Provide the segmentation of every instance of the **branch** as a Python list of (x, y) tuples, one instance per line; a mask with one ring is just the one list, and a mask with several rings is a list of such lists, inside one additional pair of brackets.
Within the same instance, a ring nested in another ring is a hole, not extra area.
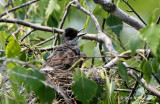
[(49, 32), (53, 32), (53, 31), (57, 33), (63, 33), (63, 30), (62, 29), (58, 29), (53, 27), (50, 27), (42, 26), (31, 23), (21, 20), (13, 19), (0, 19), (0, 22), (12, 23), (16, 23), (20, 25), (21, 25), (32, 28), (36, 30), (40, 30)]
[[(153, 94), (158, 97), (160, 97), (160, 91), (159, 91), (155, 88), (146, 83), (146, 81), (142, 78), (141, 80), (144, 85), (144, 86), (147, 90)], [(109, 68), (115, 65), (119, 59), (119, 56), (128, 54), (132, 51), (129, 50), (129, 51), (122, 53), (117, 57), (113, 59), (108, 63), (103, 67), (105, 68)], [(150, 50), (147, 50), (140, 49), (136, 50), (136, 53), (144, 53), (145, 52), (150, 53)], [(136, 80), (136, 77), (133, 73), (131, 69), (129, 72), (128, 70), (128, 75), (129, 75), (134, 79)], [(127, 67), (128, 67), (125, 63), (124, 65)]]
[(110, 2), (107, 2), (107, 0), (94, 0), (94, 2), (102, 6), (105, 11), (109, 12), (113, 15), (121, 20), (126, 23), (138, 30), (144, 27), (146, 26), (142, 23), (142, 22), (131, 16), (126, 13), (119, 8), (114, 4)]
[(37, 30), (34, 29), (32, 30), (19, 40), (22, 42), (27, 36), (28, 36), (33, 32)]
[[(158, 97), (159, 99), (160, 97), (160, 91), (157, 90), (157, 89), (146, 83), (146, 81), (142, 78), (141, 80), (145, 88), (146, 89), (154, 95)], [(134, 75), (132, 70), (128, 71), (128, 73), (133, 79), (137, 80), (135, 75)]]
[(72, 5), (74, 1), (73, 1), (69, 2), (69, 3), (66, 7), (64, 15), (60, 23), (59, 29), (60, 28), (61, 30), (66, 19), (68, 13), (71, 6), (71, 3)]
[(53, 36), (49, 38), (35, 45), (38, 46), (39, 46), (49, 41), (54, 39), (56, 37), (54, 36)]
[(159, 24), (160, 20), (160, 15), (157, 20), (156, 24)]
[(40, 0), (34, 0), (32, 1), (28, 1), (28, 2), (21, 5), (13, 8), (11, 9), (6, 12), (1, 13), (0, 16), (0, 18), (8, 13), (7, 12), (9, 13), (9, 12), (16, 11), (16, 10), (31, 4), (36, 2)]
[(90, 16), (94, 22), (96, 26), (98, 32), (98, 36), (97, 36), (99, 40), (103, 41), (104, 42), (106, 47), (109, 51), (110, 52), (117, 54), (119, 53), (114, 49), (114, 48), (112, 44), (112, 42), (110, 38), (105, 34), (102, 32), (101, 28), (97, 19), (91, 12), (82, 7), (78, 1), (76, 0), (75, 1), (75, 5), (73, 5), (74, 7), (80, 10)]
[(13, 59), (2, 57), (1, 59), (0, 57), (0, 61), (5, 61), (5, 63), (10, 62), (14, 62), (18, 63), (22, 65), (27, 65), (27, 66), (32, 68), (33, 69), (38, 69), (34, 66), (29, 64), (31, 62), (26, 62), (14, 59)]
[(132, 90), (127, 100), (128, 100), (127, 103), (128, 104), (132, 103), (131, 102), (131, 98), (132, 99), (134, 94), (136, 91), (137, 87), (139, 84), (139, 82), (137, 80), (136, 82), (133, 89)]

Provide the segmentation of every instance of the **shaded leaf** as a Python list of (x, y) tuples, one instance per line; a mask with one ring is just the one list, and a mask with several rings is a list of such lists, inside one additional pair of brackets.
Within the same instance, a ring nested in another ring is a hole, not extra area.
[(146, 61), (143, 66), (143, 71), (142, 69), (144, 76), (144, 77), (147, 83), (149, 84), (149, 83), (151, 79), (152, 72), (152, 68), (149, 62), (147, 61)]
[(153, 58), (152, 60), (151, 58), (151, 63), (153, 70), (153, 72), (157, 73), (157, 72), (159, 68), (159, 64), (155, 58)]
[(0, 42), (4, 50), (6, 48), (6, 44), (5, 46), (6, 43), (7, 35), (5, 32), (1, 31), (0, 32)]
[(107, 23), (108, 26), (112, 27), (113, 26), (117, 26), (113, 28), (110, 29), (118, 36), (116, 37), (120, 38), (120, 31), (122, 30), (122, 26), (123, 24), (121, 20), (120, 20), (116, 17), (112, 15), (110, 15), (107, 19), (106, 23)]
[(57, 27), (58, 25), (58, 23), (56, 19), (51, 15), (51, 17), (50, 15), (47, 21), (47, 25), (51, 27)]
[(128, 78), (127, 69), (120, 60), (119, 62), (118, 60), (118, 71), (122, 78), (124, 78), (128, 83)]
[(34, 91), (36, 97), (40, 98), (41, 101), (45, 103), (47, 103), (48, 101), (48, 103), (52, 102), (55, 97), (55, 94), (53, 89), (49, 86), (42, 82), (46, 81), (45, 80), (45, 79), (44, 75), (37, 70), (26, 70), (26, 69), (19, 66), (14, 68), (13, 69), (11, 73), (10, 79), (14, 81), (18, 82), (19, 85), (22, 85), (24, 83), (25, 88), (29, 94), (32, 91)]
[(74, 94), (77, 98), (78, 99), (84, 103), (82, 104), (89, 104), (90, 101), (93, 97), (94, 96), (96, 95), (97, 88), (97, 84), (93, 81), (88, 79), (85, 77), (80, 77), (72, 86), (72, 90), (74, 93)]

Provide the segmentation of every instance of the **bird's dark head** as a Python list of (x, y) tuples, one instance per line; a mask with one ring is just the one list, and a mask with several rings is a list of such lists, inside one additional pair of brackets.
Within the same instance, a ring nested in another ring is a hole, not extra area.
[(81, 30), (77, 30), (73, 28), (66, 28), (62, 36), (61, 40), (61, 44), (63, 44), (75, 39), (76, 38), (78, 34)]
[(77, 37), (78, 32), (79, 31), (73, 28), (66, 28), (65, 31), (66, 32), (62, 35), (65, 35), (66, 38), (68, 38), (68, 40), (71, 40), (75, 38), (76, 37)]

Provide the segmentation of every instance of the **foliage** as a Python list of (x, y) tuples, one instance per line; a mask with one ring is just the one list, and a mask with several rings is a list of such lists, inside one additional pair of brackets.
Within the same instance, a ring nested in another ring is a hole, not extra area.
[[(90, 11), (95, 16), (104, 32), (111, 40), (114, 45), (113, 48), (119, 53), (119, 57), (115, 53), (109, 52), (104, 43), (95, 40), (100, 38), (96, 35), (95, 35), (96, 39), (85, 40), (81, 40), (79, 44), (81, 51), (86, 54), (88, 58), (80, 68), (75, 69), (73, 76), (73, 83), (70, 90), (74, 93), (74, 100), (86, 104), (119, 104), (130, 103), (134, 104), (143, 103), (160, 104), (160, 101), (157, 95), (156, 95), (146, 88), (147, 84), (152, 88), (156, 88), (159, 92), (160, 80), (160, 24), (157, 24), (160, 12), (160, 0), (126, 0), (130, 5), (140, 16), (146, 22), (147, 26), (139, 30), (136, 30), (132, 27), (124, 23), (124, 21), (112, 15), (112, 13), (108, 13), (99, 5), (92, 0), (78, 0), (83, 8)], [(51, 52), (45, 49), (51, 47), (55, 39), (48, 41), (41, 45), (36, 44), (43, 42), (49, 38), (57, 35), (57, 33), (38, 30), (31, 32), (33, 28), (30, 26), (25, 26), (15, 23), (0, 22), (0, 102), (8, 104), (17, 104), (21, 103), (26, 104), (32, 101), (37, 104), (50, 103), (54, 100), (58, 103), (65, 99), (57, 99), (55, 95), (57, 91), (50, 84), (46, 82), (45, 74), (40, 72), (39, 69), (42, 68)], [(66, 11), (66, 7), (71, 0), (37, 0), (37, 2), (27, 5), (29, 6), (22, 7), (5, 15), (0, 18), (20, 20), (32, 23), (36, 26), (42, 25), (40, 26), (59, 28), (63, 17)], [(72, 6), (69, 9), (66, 19), (62, 28), (63, 29), (70, 27), (77, 29), (85, 28), (83, 32), (86, 33), (93, 34), (97, 34), (97, 28), (92, 18), (83, 11), (82, 11)], [(0, 14), (9, 10), (14, 7), (21, 5), (29, 1), (27, 0), (2, 0), (0, 3)], [(122, 2), (125, 0), (115, 0), (114, 3), (121, 9), (131, 16), (136, 17), (133, 12), (126, 12), (126, 10), (130, 10), (126, 3)], [(97, 79), (101, 79), (102, 83), (98, 83), (98, 81), (94, 80), (93, 75), (97, 75)], [(114, 63), (114, 64), (109, 67), (102, 67), (109, 63)], [(56, 45), (59, 45), (61, 36), (60, 36)], [(29, 33), (32, 32), (29, 35), (22, 40), (23, 37)], [(130, 73), (131, 70), (133, 73), (133, 77)], [(116, 58), (120, 58), (115, 62)], [(146, 84), (143, 83), (145, 79)]]

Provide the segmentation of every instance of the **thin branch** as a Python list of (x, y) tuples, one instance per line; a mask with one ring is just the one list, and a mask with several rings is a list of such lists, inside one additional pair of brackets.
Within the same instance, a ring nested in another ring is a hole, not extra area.
[(160, 15), (157, 20), (156, 24), (159, 24), (160, 22)]
[(34, 66), (29, 64), (31, 62), (26, 62), (14, 59), (13, 59), (2, 57), (1, 59), (0, 57), (0, 61), (5, 61), (5, 63), (10, 62), (14, 62), (18, 63), (22, 65), (25, 65), (34, 69), (38, 69)]
[(131, 92), (133, 90), (125, 89), (115, 89), (114, 91), (127, 92)]
[(160, 85), (160, 80), (155, 73), (152, 72), (152, 74), (155, 78)]
[(22, 42), (27, 36), (28, 36), (33, 32), (37, 30), (34, 29), (32, 30), (19, 40)]
[(147, 25), (143, 19), (141, 17), (131, 6), (128, 2), (128, 1), (123, 0), (123, 2), (124, 2), (129, 6), (132, 11), (133, 12), (134, 12), (139, 19), (146, 25)]
[[(160, 97), (160, 91), (157, 90), (157, 89), (146, 83), (146, 81), (142, 78), (141, 80), (145, 89), (146, 89), (154, 95), (158, 97), (159, 99)], [(137, 80), (136, 77), (131, 70), (129, 72), (128, 70), (128, 74), (134, 79)]]
[(49, 41), (54, 39), (56, 37), (54, 36), (53, 36), (49, 38), (35, 45), (38, 46), (39, 46)]
[[(14, 7), (13, 2), (14, 1), (10, 0), (10, 4), (12, 7), (13, 9)], [(16, 12), (14, 10), (14, 18), (17, 18)], [(9, 1), (8, 2), (9, 4)]]
[[(61, 30), (63, 26), (67, 16), (70, 8), (71, 6), (71, 4), (73, 4), (74, 1), (71, 1), (71, 2), (70, 1), (66, 7), (64, 15), (60, 23), (59, 27)], [(57, 35), (56, 33), (55, 39), (53, 45), (54, 46), (55, 46), (59, 37), (59, 32)]]
[(12, 23), (16, 23), (20, 25), (21, 25), (32, 28), (36, 30), (40, 30), (49, 32), (53, 32), (53, 31), (57, 33), (63, 33), (63, 30), (61, 29), (54, 28), (50, 27), (42, 26), (31, 23), (21, 20), (13, 19), (0, 19), (0, 22)]
[(5, 50), (1, 50), (0, 48), (0, 52), (5, 52)]
[(16, 10), (31, 4), (36, 2), (40, 0), (34, 0), (32, 1), (28, 1), (28, 2), (21, 5), (13, 8), (9, 10), (6, 12), (2, 13), (0, 14), (0, 18), (5, 15), (6, 15), (8, 11), (8, 14), (9, 12), (16, 11)]
[[(21, 28), (19, 26), (18, 29), (14, 32), (11, 34), (15, 37), (16, 37), (16, 35), (20, 32)], [(17, 38), (15, 38), (15, 39), (16, 39)]]
[[(102, 52), (102, 43), (99, 43), (99, 50), (101, 54), (101, 56), (102, 56), (106, 55)], [(102, 57), (102, 59), (104, 63), (105, 64), (106, 64), (106, 60), (105, 57)]]
[(64, 15), (60, 23), (59, 29), (60, 28), (61, 30), (63, 26), (67, 16), (70, 8), (71, 6), (71, 4), (73, 4), (74, 1), (71, 1), (71, 2), (70, 1), (66, 7)]
[(134, 93), (136, 93), (137, 85), (138, 87), (139, 83), (137, 80), (136, 82), (133, 89), (132, 90), (128, 98), (127, 104), (130, 104), (131, 102), (132, 96), (133, 98)]
[(99, 23), (96, 17), (88, 10), (87, 10), (81, 6), (81, 4), (77, 1), (79, 0), (74, 0), (75, 2), (74, 1), (75, 5), (71, 5), (78, 9), (90, 16), (94, 22), (96, 26), (98, 33), (101, 33), (102, 31)]
[(43, 52), (46, 51), (51, 51), (55, 48), (53, 47), (49, 47), (45, 48), (39, 48), (39, 51)]

